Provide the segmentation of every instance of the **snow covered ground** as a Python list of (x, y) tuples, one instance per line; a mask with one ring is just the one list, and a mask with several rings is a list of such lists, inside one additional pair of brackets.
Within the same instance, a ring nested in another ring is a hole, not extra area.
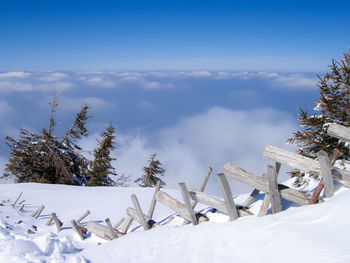
[[(70, 221), (79, 218), (87, 209), (92, 212), (82, 223), (93, 220), (103, 223), (105, 218), (110, 218), (113, 224), (126, 215), (125, 209), (132, 205), (130, 194), (136, 194), (144, 211), (147, 211), (153, 194), (153, 189), (138, 188), (84, 187), (27, 183), (28, 184), (0, 184), (0, 256), (0, 262), (153, 262), (283, 262), (350, 262), (350, 251), (347, 243), (350, 233), (348, 226), (350, 219), (350, 191), (345, 187), (337, 185), (336, 196), (314, 206), (297, 207), (283, 201), (284, 211), (278, 214), (261, 217), (252, 216), (240, 218), (230, 223), (226, 214), (207, 212), (210, 221), (196, 226), (188, 225), (182, 226), (182, 220), (177, 218), (169, 223), (147, 231), (141, 230), (136, 223), (131, 226), (133, 232), (112, 241), (107, 241), (91, 234), (83, 241), (72, 231)], [(57, 235), (55, 225), (45, 226), (51, 212), (55, 212), (63, 223), (63, 230)], [(161, 204), (157, 203), (154, 219), (158, 222), (174, 213)], [(20, 212), (18, 203), (13, 209), (11, 205), (21, 192), (24, 192), (19, 202), (26, 199), (24, 211)], [(31, 215), (42, 203), (46, 207), (38, 219), (34, 219)], [(262, 194), (250, 210), (256, 214), (261, 203)], [(182, 200), (178, 190), (165, 190), (173, 197)], [(244, 201), (247, 195), (242, 195), (235, 198), (235, 202), (239, 204)], [(204, 209), (203, 205), (197, 209)]]

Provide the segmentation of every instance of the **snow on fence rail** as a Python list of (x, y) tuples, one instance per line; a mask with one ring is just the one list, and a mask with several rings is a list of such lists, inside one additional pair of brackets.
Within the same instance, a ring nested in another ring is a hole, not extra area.
[[(80, 222), (90, 214), (89, 209), (80, 217), (76, 220), (71, 220), (72, 229), (84, 240), (88, 231), (100, 237), (108, 240), (112, 240), (127, 234), (132, 223), (135, 219), (145, 230), (149, 230), (158, 224), (152, 219), (157, 202), (166, 206), (182, 217), (186, 223), (191, 223), (194, 225), (210, 220), (203, 214), (194, 210), (197, 203), (203, 204), (227, 214), (230, 221), (235, 220), (240, 217), (254, 215), (249, 209), (249, 207), (260, 192), (264, 192), (265, 194), (258, 216), (262, 216), (267, 215), (270, 204), (271, 206), (271, 213), (277, 213), (282, 211), (281, 198), (283, 198), (299, 205), (307, 205), (312, 203), (310, 195), (302, 191), (290, 188), (282, 184), (278, 184), (277, 179), (280, 168), (282, 164), (312, 174), (316, 174), (320, 175), (324, 184), (324, 192), (326, 197), (331, 197), (334, 193), (334, 189), (333, 178), (346, 186), (350, 186), (350, 172), (343, 170), (332, 165), (327, 153), (323, 151), (317, 152), (317, 160), (309, 158), (272, 146), (266, 145), (263, 153), (263, 157), (274, 162), (275, 166), (267, 165), (267, 172), (262, 176), (258, 176), (228, 162), (223, 166), (223, 173), (218, 174), (217, 177), (222, 193), (223, 199), (208, 194), (204, 192), (206, 185), (213, 170), (210, 166), (199, 189), (188, 189), (185, 183), (179, 183), (180, 190), (182, 195), (183, 203), (177, 200), (166, 193), (160, 190), (160, 180), (156, 185), (154, 194), (147, 215), (142, 210), (136, 195), (132, 195), (131, 198), (134, 208), (130, 207), (126, 210), (127, 218), (122, 218), (113, 226), (109, 219), (105, 219), (106, 226), (90, 220), (85, 227)], [(242, 205), (235, 204), (227, 177), (244, 183), (254, 188), (251, 194)], [(329, 135), (344, 141), (350, 141), (350, 128), (333, 123), (328, 126), (328, 132)], [(58, 234), (62, 229), (63, 223), (59, 220), (56, 214), (52, 213), (47, 225), (50, 226), (54, 222)], [(41, 205), (31, 216), (38, 218), (43, 210), (45, 205)], [(22, 196), (22, 192), (12, 205), (15, 209), (16, 204)], [(18, 203), (23, 204), (19, 210), (23, 212), (24, 200)]]

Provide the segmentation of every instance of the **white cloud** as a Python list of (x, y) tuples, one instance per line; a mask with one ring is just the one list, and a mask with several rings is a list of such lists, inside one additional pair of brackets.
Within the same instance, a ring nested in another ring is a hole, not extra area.
[[(202, 179), (208, 166), (212, 166), (216, 173), (221, 172), (224, 164), (229, 161), (256, 174), (260, 175), (266, 171), (266, 161), (262, 157), (263, 149), (266, 143), (285, 148), (291, 147), (284, 144), (286, 139), (295, 129), (295, 123), (285, 113), (270, 109), (263, 109), (251, 111), (234, 111), (218, 107), (214, 107), (204, 113), (182, 119), (177, 125), (160, 131), (149, 137), (139, 135), (131, 136), (119, 136), (120, 144), (118, 163), (119, 171), (125, 174), (132, 174), (139, 177), (142, 172), (142, 167), (146, 165), (150, 154), (155, 152), (159, 154), (159, 158), (167, 170), (165, 180), (170, 187), (177, 187), (178, 182), (184, 181), (191, 187), (199, 187)], [(236, 193), (249, 190), (245, 186), (233, 182), (233, 192)], [(217, 187), (210, 191), (218, 191)], [(211, 186), (216, 187), (216, 183)]]
[(115, 83), (112, 81), (104, 79), (102, 76), (97, 76), (89, 78), (86, 80), (89, 85), (93, 85), (105, 88), (111, 88), (115, 87)]
[(276, 84), (281, 87), (290, 88), (310, 88), (315, 89), (317, 88), (316, 84), (318, 80), (317, 79), (316, 77), (307, 77), (300, 74), (293, 74), (289, 75), (280, 75), (274, 79), (275, 84)]
[(0, 101), (0, 117), (5, 116), (11, 112), (13, 111), (13, 107), (10, 106), (8, 102), (4, 101)]
[(18, 81), (4, 80), (0, 80), (0, 92), (3, 93), (8, 93), (14, 91), (22, 92), (23, 91), (30, 91), (34, 90), (34, 88), (32, 84), (30, 83)]
[[(95, 111), (105, 110), (109, 110), (114, 108), (113, 104), (104, 100), (100, 98), (95, 97), (77, 98), (71, 98), (63, 96), (61, 96), (60, 99), (60, 109), (71, 111), (78, 111), (80, 110), (82, 105), (86, 104), (92, 107), (90, 108)], [(46, 98), (45, 101), (49, 101)]]
[(159, 82), (153, 81), (151, 82), (145, 81), (142, 86), (143, 86), (144, 89), (152, 90), (161, 88), (161, 84)]
[(192, 72), (187, 72), (186, 75), (190, 77), (208, 77), (212, 76), (212, 73), (208, 71), (190, 71)]
[(0, 73), (0, 78), (25, 78), (31, 75), (30, 73), (26, 72), (7, 72), (5, 73)]
[(49, 82), (59, 81), (64, 78), (66, 78), (69, 76), (66, 74), (58, 72), (54, 72), (54, 73), (45, 74), (44, 76), (38, 77), (38, 80)]

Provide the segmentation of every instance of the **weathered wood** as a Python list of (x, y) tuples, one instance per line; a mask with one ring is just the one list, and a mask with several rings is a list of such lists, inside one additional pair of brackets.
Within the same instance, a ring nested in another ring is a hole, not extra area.
[[(268, 184), (267, 179), (255, 175), (245, 170), (230, 163), (226, 163), (223, 168), (225, 175), (242, 182), (247, 184), (263, 192), (269, 192), (269, 188)], [(309, 204), (309, 196), (305, 193), (301, 191), (289, 188), (281, 184), (278, 184), (281, 197), (288, 200), (301, 205), (305, 205)]]
[(191, 221), (193, 225), (197, 225), (198, 224), (198, 220), (197, 219), (194, 211), (191, 204), (190, 194), (185, 183), (181, 182), (183, 183), (179, 183), (179, 188), (180, 186), (182, 196), (184, 201), (184, 203), (191, 218)]
[[(141, 225), (142, 225), (138, 215), (135, 209), (130, 207), (128, 207), (126, 211), (127, 215), (135, 220)], [(147, 216), (143, 214), (144, 219), (148, 221), (148, 220)]]
[(76, 220), (76, 221), (79, 225), (81, 221), (87, 217), (90, 213), (90, 212), (88, 209), (80, 218)]
[(18, 203), (19, 205), (23, 204), (26, 200), (22, 200), (22, 201)]
[(113, 239), (109, 230), (108, 227), (97, 223), (93, 221), (89, 221), (86, 226), (86, 227), (88, 230), (90, 232), (94, 234), (99, 237), (103, 238), (104, 239), (111, 240)]
[(161, 185), (161, 180), (157, 180), (157, 182), (155, 188), (154, 194), (152, 198), (151, 204), (149, 210), (147, 214), (148, 218), (152, 218), (153, 216), (154, 211), (155, 209), (156, 203), (156, 199), (155, 197), (157, 193), (160, 189)]
[(139, 203), (137, 199), (136, 195), (133, 194), (131, 197), (133, 204), (134, 205), (137, 217), (139, 219), (138, 222), (142, 225), (145, 230), (149, 230), (150, 228), (143, 214)]
[(12, 207), (15, 207), (16, 204), (20, 198), (22, 196), (23, 192), (21, 192), (13, 204)]
[[(316, 160), (299, 155), (276, 147), (267, 145), (264, 150), (263, 157), (289, 166), (296, 169), (313, 174), (320, 174), (321, 171), (319, 163)], [(332, 177), (337, 180), (341, 183), (347, 186), (350, 186), (350, 172), (341, 169), (333, 166), (331, 167), (332, 173)]]
[(159, 202), (168, 207), (177, 213), (184, 218), (190, 221), (191, 221), (191, 217), (185, 205), (181, 203), (164, 192), (160, 191), (156, 194), (156, 198)]
[(328, 126), (327, 133), (327, 134), (333, 137), (346, 141), (350, 141), (350, 128), (334, 123), (332, 123)]
[(279, 191), (278, 189), (277, 176), (275, 168), (272, 166), (268, 165), (267, 168), (267, 177), (269, 186), (269, 190), (271, 206), (272, 213), (277, 213), (282, 211), (281, 201)]
[(270, 206), (270, 195), (269, 193), (265, 193), (265, 194), (262, 205), (261, 205), (258, 215), (259, 217), (267, 215), (269, 206)]
[(56, 214), (54, 213), (52, 213), (52, 217), (54, 222), (56, 226), (57, 232), (58, 234), (61, 230), (62, 224), (60, 220), (58, 219)]
[(128, 216), (126, 217), (128, 218), (126, 218), (121, 226), (120, 230), (121, 232), (126, 234), (129, 228), (134, 220), (132, 217)]
[(253, 191), (247, 199), (243, 204), (243, 206), (249, 207), (253, 202), (255, 198), (259, 193), (260, 191), (258, 189), (254, 189)]
[(116, 232), (113, 228), (109, 218), (107, 218), (105, 219), (106, 225), (107, 227), (109, 232), (112, 239), (114, 239), (118, 238), (118, 236)]
[(116, 229), (124, 222), (125, 218), (123, 217), (112, 227), (115, 229)]
[(46, 206), (42, 205), (35, 211), (34, 212), (32, 215), (32, 217), (38, 218), (45, 207)]
[[(226, 205), (224, 201), (216, 197), (194, 189), (191, 189), (190, 192), (191, 198), (196, 201), (202, 204), (209, 206), (225, 213), (228, 213)], [(238, 209), (238, 213), (240, 217), (245, 216), (254, 215), (249, 210), (243, 209)]]
[(317, 157), (320, 165), (321, 172), (321, 176), (323, 181), (324, 187), (324, 192), (326, 197), (332, 197), (334, 194), (334, 187), (333, 180), (331, 172), (331, 167), (330, 160), (328, 154), (324, 151), (320, 151), (317, 153)]
[(228, 215), (229, 215), (230, 221), (234, 220), (238, 218), (238, 215), (236, 207), (232, 197), (232, 193), (228, 182), (226, 176), (223, 174), (219, 174), (217, 175), (220, 187), (221, 187), (222, 193), (224, 197), (226, 207)]
[(78, 225), (78, 224), (75, 220), (71, 220), (72, 228), (79, 236), (81, 239), (82, 240), (86, 239), (85, 238), (81, 230)]
[(50, 226), (52, 223), (53, 219), (52, 214), (46, 224), (48, 226)]
[(19, 210), (19, 211), (23, 212), (25, 204), (22, 204), (22, 205)]
[[(205, 177), (204, 178), (199, 190), (202, 192), (203, 192), (206, 186), (210, 176), (213, 170), (211, 167), (208, 167), (208, 169)], [(194, 209), (197, 204), (197, 203), (195, 200), (192, 204), (192, 209)]]

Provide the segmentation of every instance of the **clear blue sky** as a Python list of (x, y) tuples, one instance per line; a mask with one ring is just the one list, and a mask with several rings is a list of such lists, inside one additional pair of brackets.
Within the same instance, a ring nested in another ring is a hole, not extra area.
[(127, 70), (152, 69), (184, 69), (267, 70), (314, 71), (323, 70), (333, 56), (337, 58), (350, 47), (349, 27), (350, 23), (350, 1), (208, 1), (202, 0), (150, 1), (10, 1), (0, 0), (0, 70), (96, 70), (123, 69)]

